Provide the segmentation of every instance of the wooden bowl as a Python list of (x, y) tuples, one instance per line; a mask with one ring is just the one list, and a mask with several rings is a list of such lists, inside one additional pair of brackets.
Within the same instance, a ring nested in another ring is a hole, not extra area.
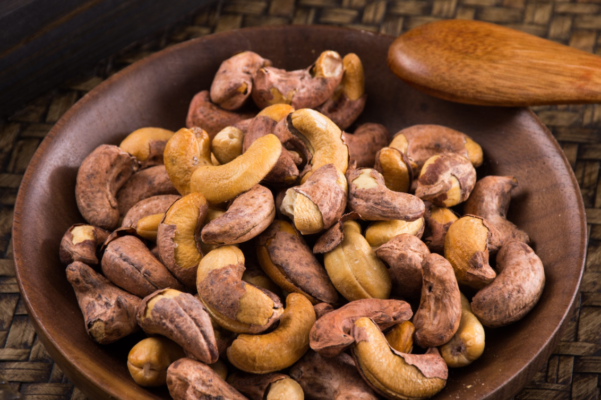
[(15, 206), (13, 236), (16, 271), (22, 295), (38, 334), (51, 356), (74, 384), (91, 398), (142, 399), (168, 399), (167, 389), (147, 390), (136, 385), (130, 377), (126, 365), (127, 353), (141, 336), (130, 337), (108, 346), (98, 345), (86, 335), (82, 316), (58, 256), (59, 242), (66, 229), (75, 222), (84, 222), (77, 209), (74, 191), (77, 170), (83, 159), (101, 143), (118, 144), (127, 134), (140, 127), (155, 126), (176, 130), (184, 125), (189, 102), (197, 91), (208, 89), (221, 62), (239, 51), (252, 50), (273, 61), (275, 66), (291, 70), (309, 66), (323, 50), (336, 50), (342, 55), (353, 51), (363, 60), (366, 74), (367, 106), (359, 122), (378, 122), (387, 126), (392, 133), (411, 125), (428, 123), (445, 125), (466, 133), (483, 146), (486, 162), (478, 171), (478, 175), (514, 175), (519, 181), (508, 217), (532, 237), (533, 247), (544, 263), (547, 282), (540, 302), (524, 319), (506, 328), (486, 331), (486, 350), (481, 358), (468, 367), (451, 371), (447, 386), (435, 399), (503, 399), (516, 393), (542, 366), (556, 345), (561, 325), (569, 314), (579, 287), (585, 259), (586, 226), (584, 209), (577, 183), (567, 160), (554, 138), (530, 110), (523, 108), (491, 108), (456, 104), (427, 96), (401, 82), (387, 67), (386, 56), (392, 37), (344, 29), (315, 26), (283, 26), (246, 29), (213, 35), (171, 47), (139, 62), (112, 77), (92, 91), (67, 112), (47, 136), (34, 156), (24, 177)]

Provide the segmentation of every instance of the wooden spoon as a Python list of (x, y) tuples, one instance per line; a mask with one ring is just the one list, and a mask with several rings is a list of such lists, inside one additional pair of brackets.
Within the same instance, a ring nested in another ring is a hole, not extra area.
[(467, 104), (498, 106), (522, 106), (579, 103), (601, 103), (601, 57), (511, 29), (483, 22), (458, 20), (445, 20), (431, 23), (415, 28), (397, 38), (389, 48), (388, 63), (393, 72), (408, 84), (431, 95), (444, 99)]

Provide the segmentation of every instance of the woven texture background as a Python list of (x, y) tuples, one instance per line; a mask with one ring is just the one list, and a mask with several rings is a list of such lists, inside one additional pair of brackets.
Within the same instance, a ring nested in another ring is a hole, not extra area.
[[(555, 1), (519, 0), (272, 0), (226, 0), (212, 5), (178, 24), (99, 63), (95, 68), (33, 101), (9, 118), (0, 122), (0, 358), (0, 373), (23, 398), (40, 400), (85, 399), (84, 395), (69, 382), (38, 340), (19, 295), (12, 258), (11, 231), (14, 201), (24, 172), (37, 147), (56, 121), (80, 98), (109, 76), (139, 59), (168, 46), (193, 38), (242, 27), (277, 24), (331, 24), (396, 35), (424, 23), (447, 18), (475, 19), (501, 24), (587, 51), (601, 54), (601, 35), (601, 0)], [(599, 398), (601, 366), (601, 182), (598, 177), (601, 155), (601, 104), (597, 105), (538, 107), (534, 111), (552, 131), (560, 143), (576, 174), (587, 210), (590, 238), (586, 268), (575, 314), (564, 329), (561, 341), (546, 365), (515, 398), (552, 400), (559, 399), (587, 400)]]

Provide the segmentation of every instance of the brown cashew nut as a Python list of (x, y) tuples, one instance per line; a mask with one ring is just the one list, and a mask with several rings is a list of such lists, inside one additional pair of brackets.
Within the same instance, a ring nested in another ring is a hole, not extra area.
[(334, 307), (330, 304), (326, 303), (319, 303), (315, 305), (314, 306), (314, 310), (316, 315), (316, 319), (318, 319), (322, 317), (328, 313), (334, 311)]
[(425, 257), (422, 267), (423, 271), (423, 281), (421, 298), (419, 307), (415, 314), (413, 321), (415, 328), (415, 343), (424, 348), (441, 346), (449, 341), (458, 330), (461, 318), (461, 299), (459, 289), (452, 266), (445, 258), (437, 254), (430, 254)]
[[(341, 82), (332, 96), (322, 105), (317, 110), (329, 118), (343, 130), (349, 127), (359, 116), (362, 112), (365, 106), (367, 96), (365, 93), (365, 82), (363, 66), (359, 57), (353, 53), (349, 53), (343, 59), (344, 74)], [(385, 145), (389, 140), (387, 137)], [(368, 166), (374, 165), (372, 163)]]
[(438, 125), (414, 125), (398, 132), (394, 137), (389, 147), (396, 148), (407, 156), (416, 163), (415, 173), (418, 174), (426, 161), (433, 156), (444, 153), (453, 153), (461, 155), (469, 159), (473, 166), (477, 167), (481, 165), (483, 161), (483, 154), (482, 149), (479, 145), (466, 135), (450, 128)]
[(271, 279), (277, 285), (287, 292), (292, 293), (299, 293), (305, 296), (314, 304), (322, 302), (333, 304), (338, 301), (338, 295), (331, 283), (326, 272), (314, 256), (302, 237), (288, 222), (275, 220), (267, 230), (260, 235), (257, 244), (257, 257), (262, 269)]
[(198, 361), (188, 358), (183, 358), (170, 365), (167, 371), (167, 384), (171, 397), (175, 400), (199, 400), (216, 399), (239, 400), (247, 400), (247, 398), (241, 394), (228, 384), (210, 366)]
[(195, 358), (209, 365), (217, 361), (219, 355), (211, 320), (204, 306), (195, 296), (172, 289), (162, 289), (144, 298), (137, 308), (136, 318), (140, 327), (149, 335), (156, 334), (165, 336), (181, 346), (187, 355)]
[(415, 332), (415, 328), (412, 322), (408, 321), (405, 321), (399, 324), (398, 324), (391, 329), (386, 335), (386, 339), (391, 347), (395, 350), (401, 353), (411, 353), (413, 348), (413, 337)]
[(245, 242), (259, 235), (271, 224), (275, 217), (275, 206), (273, 196), (270, 190), (260, 185), (255, 185), (252, 189), (238, 196), (224, 214), (206, 224), (202, 230), (201, 235), (203, 243), (210, 244), (230, 245)]
[(177, 195), (178, 192), (171, 181), (164, 165), (159, 165), (136, 172), (129, 178), (117, 193), (117, 199), (119, 211), (121, 215), (125, 216), (130, 209), (136, 204), (141, 201), (148, 198), (160, 195)]
[(176, 201), (167, 211), (164, 218), (157, 231), (157, 244), (161, 261), (171, 272), (174, 276), (188, 288), (196, 288), (196, 273), (199, 263), (203, 256), (203, 252), (200, 246), (200, 234), (208, 212), (208, 205), (203, 195), (199, 193), (192, 193)]
[(247, 396), (251, 400), (304, 400), (304, 394), (303, 390), (299, 384), (288, 376), (281, 373), (272, 373), (261, 375), (237, 372), (227, 378), (227, 382), (239, 391)]
[(251, 373), (262, 374), (278, 371), (290, 367), (304, 355), (309, 348), (309, 332), (315, 321), (315, 314), (311, 302), (303, 295), (296, 293), (290, 293), (286, 300), (286, 308), (278, 326), (274, 331), (261, 335), (250, 335), (242, 334), (237, 337), (227, 351), (227, 356), (230, 363), (240, 370)]
[(496, 252), (501, 244), (498, 232), (483, 218), (470, 215), (466, 215), (453, 223), (450, 227), (445, 238), (444, 256), (452, 265), (459, 284), (466, 285), (477, 290), (491, 283), (495, 279), (496, 274), (489, 264), (489, 252)]
[(136, 309), (140, 303), (141, 299), (118, 288), (101, 275), (82, 262), (76, 261), (66, 268), (67, 279), (73, 287), (80, 308), (84, 317), (86, 331), (90, 337), (100, 344), (110, 344), (140, 329), (135, 318)]
[(129, 210), (125, 215), (122, 222), (121, 227), (130, 227), (135, 229), (139, 220), (150, 215), (160, 214), (164, 214), (175, 201), (182, 197), (178, 195), (160, 195), (147, 198), (137, 203), (132, 207)]
[(172, 276), (168, 269), (160, 262), (155, 257), (141, 240), (133, 236), (122, 236), (110, 241), (106, 246), (101, 264), (103, 275), (117, 286), (139, 297), (145, 297), (159, 289), (170, 288), (184, 291), (184, 286)]
[(390, 147), (384, 147), (376, 154), (374, 169), (381, 173), (384, 179), (387, 188), (393, 191), (400, 192), (409, 192), (412, 186), (414, 177), (412, 165), (408, 157), (397, 149)]
[(351, 165), (354, 161), (359, 168), (372, 168), (377, 161), (376, 156), (378, 152), (388, 144), (390, 136), (388, 129), (384, 125), (373, 123), (365, 123), (358, 127), (353, 134), (343, 132), (343, 139), (349, 149), (349, 156)]
[(139, 129), (131, 133), (123, 140), (119, 146), (123, 151), (127, 152), (136, 158), (140, 162), (141, 168), (145, 168), (157, 165), (163, 164), (163, 155), (166, 142), (173, 136), (174, 132), (160, 128), (148, 127)]
[(426, 221), (427, 227), (424, 243), (427, 245), (431, 252), (440, 254), (444, 254), (444, 248), (445, 238), (449, 228), (458, 218), (456, 214), (451, 209), (438, 207), (433, 205), (428, 209), (427, 209), (424, 215)]
[(431, 348), (424, 354), (405, 354), (392, 349), (379, 329), (369, 318), (360, 318), (354, 322), (353, 333), (356, 342), (352, 349), (352, 354), (358, 369), (364, 379), (379, 393), (389, 399), (401, 400), (414, 399), (424, 399), (432, 396), (441, 391), (444, 387), (448, 378), (448, 369), (443, 359), (436, 348)]
[(363, 169), (349, 169), (346, 174), (349, 186), (349, 194), (348, 205), (350, 210), (356, 212), (364, 220), (371, 221), (394, 220), (414, 221), (422, 217), (425, 211), (425, 206), (422, 200), (417, 197), (407, 193), (396, 192), (391, 190), (386, 187), (384, 179), (380, 173), (373, 169), (367, 168)]
[(317, 353), (310, 351), (290, 369), (290, 376), (300, 384), (308, 399), (317, 400), (378, 400), (379, 398), (364, 380), (360, 376), (353, 360), (348, 354), (342, 353), (333, 358), (329, 358), (323, 357)]
[(347, 201), (347, 184), (346, 179), (336, 168), (332, 163), (319, 167), (303, 185), (288, 189), (280, 207), (280, 211), (291, 219), (298, 230), (304, 235), (316, 233), (329, 228), (339, 220), (344, 212)]
[(410, 305), (404, 301), (398, 300), (364, 299), (350, 302), (338, 309), (330, 312), (318, 319), (311, 329), (310, 336), (310, 348), (325, 357), (334, 357), (341, 353), (354, 343), (355, 339), (352, 335), (352, 327), (355, 320), (362, 317), (370, 318), (383, 330), (407, 320), (411, 319), (413, 314)]
[(86, 221), (90, 224), (108, 230), (114, 230), (118, 225), (120, 215), (116, 195), (118, 191), (138, 168), (138, 164), (135, 158), (113, 145), (101, 145), (85, 158), (78, 171), (76, 182), (75, 193), (78, 209)]
[(252, 97), (256, 105), (262, 109), (273, 104), (291, 104), (295, 109), (306, 108), (314, 108), (322, 104), (332, 95), (343, 78), (344, 70), (342, 60), (339, 54), (334, 51), (324, 51), (312, 66), (304, 70), (288, 71), (272, 67), (261, 68), (254, 74), (254, 87), (252, 93)]
[(202, 166), (211, 166), (211, 147), (209, 136), (203, 129), (194, 127), (190, 129), (183, 128), (176, 132), (172, 138), (166, 144), (164, 155), (165, 168), (170, 180), (179, 193), (185, 195), (190, 193), (190, 179), (195, 170)]
[(261, 333), (277, 322), (284, 311), (278, 297), (271, 292), (247, 283), (242, 280), (244, 269), (244, 256), (241, 250), (233, 246), (223, 246), (209, 252), (200, 262), (197, 274), (197, 282), (198, 296), (215, 322), (223, 328), (238, 333)]
[(136, 235), (145, 239), (152, 241), (156, 241), (158, 232), (158, 228), (164, 217), (164, 213), (150, 215), (140, 219), (137, 223), (136, 230)]
[(401, 220), (381, 221), (372, 224), (365, 230), (365, 237), (371, 247), (378, 248), (391, 240), (395, 237), (402, 234), (409, 234), (421, 238), (423, 234), (425, 225), (423, 217), (414, 221), (409, 222)]
[(452, 207), (466, 200), (474, 187), (476, 180), (476, 172), (470, 161), (466, 158), (460, 155), (452, 153), (444, 153), (432, 157), (425, 162), (421, 170), (417, 183), (415, 195), (423, 200), (428, 201), (439, 207)]
[(514, 240), (504, 244), (498, 253), (496, 258), (498, 275), (492, 283), (478, 292), (472, 300), (471, 306), (473, 312), (484, 326), (491, 327), (499, 327), (508, 325), (523, 318), (536, 304), (542, 294), (545, 283), (544, 267), (540, 259), (529, 246), (522, 242)]
[[(209, 91), (205, 90), (196, 94), (192, 100), (189, 107), (186, 122), (187, 128), (199, 127), (206, 131), (212, 140), (218, 132), (227, 127), (239, 124), (243, 121), (254, 117), (254, 113), (238, 113), (222, 109), (210, 101)], [(244, 131), (240, 125), (237, 127)]]
[(376, 249), (376, 255), (389, 266), (389, 272), (392, 283), (393, 293), (404, 298), (416, 299), (420, 297), (422, 289), (422, 264), (426, 256), (430, 253), (427, 247), (420, 239), (413, 235), (409, 234), (400, 234)]
[(167, 369), (170, 364), (181, 358), (185, 357), (184, 351), (179, 345), (168, 339), (160, 336), (146, 338), (136, 344), (129, 352), (127, 364), (129, 372), (133, 379), (138, 385), (146, 387), (154, 387), (166, 385)]
[(75, 224), (68, 229), (61, 240), (59, 251), (59, 257), (62, 264), (67, 265), (75, 261), (79, 261), (88, 265), (98, 265), (98, 260), (96, 253), (98, 247), (103, 244), (108, 237), (109, 233), (103, 229), (91, 225)]
[(461, 294), (462, 313), (461, 320), (458, 330), (451, 340), (440, 348), (441, 354), (448, 366), (452, 368), (463, 367), (470, 364), (481, 356), (484, 350), (485, 344), (485, 332), (483, 327), (476, 316), (472, 312), (469, 302), (465, 296)]
[(211, 86), (210, 93), (211, 101), (225, 110), (235, 110), (243, 106), (253, 89), (253, 76), (258, 69), (271, 65), (270, 61), (251, 51), (244, 51), (229, 58), (221, 63), (220, 67), (216, 74)]
[(486, 219), (488, 223), (495, 227), (500, 234), (502, 243), (512, 240), (518, 240), (528, 244), (530, 240), (528, 234), (506, 219), (507, 213), (511, 199), (511, 191), (518, 185), (516, 177), (500, 176), (487, 176), (476, 182), (474, 189), (465, 204), (464, 209), (465, 213), (479, 216)]

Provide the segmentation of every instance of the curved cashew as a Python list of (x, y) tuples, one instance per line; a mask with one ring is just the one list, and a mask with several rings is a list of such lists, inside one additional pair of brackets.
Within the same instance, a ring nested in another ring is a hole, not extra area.
[(246, 51), (241, 53), (237, 54), (222, 62), (219, 69), (216, 74), (211, 86), (210, 93), (211, 101), (226, 110), (235, 110), (239, 108), (244, 104), (251, 93), (253, 88), (253, 76), (259, 68), (272, 65), (270, 61), (251, 51)]
[(388, 265), (393, 289), (394, 293), (403, 298), (419, 299), (422, 289), (422, 264), (425, 257), (430, 253), (427, 247), (420, 239), (413, 235), (404, 233), (396, 236), (386, 243), (376, 249), (376, 255)]
[(499, 248), (500, 242), (497, 231), (482, 218), (470, 215), (466, 215), (453, 223), (450, 227), (445, 238), (444, 252), (445, 258), (452, 264), (458, 283), (477, 289), (481, 288), (491, 283), (496, 278), (496, 272), (488, 265), (489, 251), (495, 251)]
[(310, 348), (326, 357), (334, 357), (346, 350), (355, 340), (351, 332), (354, 321), (362, 317), (369, 317), (383, 330), (410, 319), (413, 314), (409, 304), (400, 300), (364, 299), (350, 302), (338, 309), (330, 312), (318, 319), (311, 329), (310, 334)]
[(263, 374), (280, 370), (291, 366), (303, 356), (309, 348), (309, 332), (315, 321), (315, 315), (312, 304), (305, 296), (295, 293), (290, 293), (286, 300), (286, 309), (280, 320), (279, 326), (272, 332), (262, 335), (250, 335), (240, 334), (227, 351), (228, 360), (236, 367), (246, 372)]
[(254, 113), (238, 113), (225, 110), (211, 103), (210, 98), (209, 91), (204, 90), (196, 94), (192, 100), (189, 107), (186, 122), (188, 128), (198, 127), (204, 129), (209, 135), (210, 139), (214, 138), (217, 133), (228, 126), (236, 126), (243, 131), (245, 130), (241, 124), (246, 120), (254, 117)]
[(414, 221), (422, 217), (425, 211), (425, 206), (422, 200), (417, 197), (407, 193), (396, 192), (391, 190), (386, 187), (384, 179), (380, 173), (373, 169), (367, 168), (365, 169), (352, 169), (348, 170), (346, 175), (349, 183), (349, 209), (359, 214), (361, 219), (370, 221), (395, 220)]
[(79, 261), (85, 264), (92, 265), (98, 264), (98, 259), (96, 255), (96, 251), (99, 246), (103, 244), (110, 234), (103, 229), (89, 225), (79, 224), (75, 224), (68, 229), (61, 240), (59, 255), (61, 261), (65, 266), (75, 261)]
[(164, 289), (155, 292), (143, 299), (137, 308), (136, 318), (139, 325), (148, 335), (157, 334), (167, 337), (182, 347), (186, 354), (208, 364), (216, 362), (219, 356), (213, 328), (209, 315), (202, 304), (195, 296), (172, 289)]
[(344, 237), (341, 243), (333, 250), (324, 255), (324, 265), (333, 284), (340, 293), (349, 301), (373, 298), (385, 299), (389, 297), (391, 289), (391, 283), (390, 276), (386, 267), (376, 256), (375, 252), (361, 233), (361, 228), (356, 221), (346, 221), (343, 226), (344, 232)]
[(130, 134), (123, 140), (119, 146), (122, 150), (134, 156), (141, 163), (141, 168), (145, 168), (150, 166), (163, 164), (163, 155), (166, 142), (173, 136), (174, 132), (165, 129), (149, 127), (138, 129)]
[(384, 125), (373, 123), (365, 123), (358, 127), (353, 134), (343, 132), (343, 139), (349, 149), (349, 164), (356, 162), (357, 167), (362, 167), (369, 168), (373, 167), (377, 160), (376, 156), (378, 152), (388, 144), (390, 135), (388, 130)]
[(383, 147), (376, 155), (374, 169), (381, 173), (384, 179), (387, 188), (397, 192), (408, 192), (411, 188), (413, 180), (413, 169), (407, 156), (396, 148), (388, 147)]
[(217, 204), (232, 199), (256, 185), (270, 172), (277, 162), (281, 153), (281, 143), (276, 136), (269, 134), (256, 140), (244, 154), (227, 164), (219, 166), (203, 166), (196, 169), (193, 174), (190, 183), (190, 188), (192, 192), (202, 193), (210, 204)]
[(347, 185), (346, 178), (339, 172), (333, 164), (327, 164), (317, 170), (300, 186), (288, 189), (280, 207), (282, 213), (292, 219), (296, 228), (304, 235), (316, 233), (329, 228), (340, 219), (346, 206), (347, 196), (346, 197)]
[(420, 172), (424, 163), (430, 158), (435, 155), (445, 153), (455, 153), (468, 158), (475, 168), (479, 166), (483, 163), (483, 155), (482, 148), (470, 138), (466, 135), (453, 129), (438, 125), (415, 125), (398, 132), (395, 136), (389, 147), (396, 148), (407, 156), (416, 163), (416, 175)]
[(142, 200), (159, 195), (177, 194), (178, 192), (172, 183), (164, 165), (157, 165), (134, 173), (125, 183), (117, 193), (117, 199), (119, 211), (121, 215), (126, 215), (129, 210), (136, 204)]
[(217, 399), (240, 400), (247, 400), (247, 398), (241, 394), (228, 384), (224, 380), (212, 367), (201, 362), (188, 358), (183, 358), (171, 364), (167, 371), (167, 384), (171, 397), (175, 400), (194, 400)]
[(430, 201), (435, 205), (441, 207), (451, 207), (465, 201), (469, 196), (476, 182), (476, 172), (473, 166), (468, 159), (460, 155), (452, 153), (444, 153), (444, 154), (433, 156), (424, 163), (417, 181), (416, 196), (424, 200)]
[[(333, 95), (322, 105), (317, 109), (322, 113), (332, 120), (342, 129), (348, 128), (358, 117), (362, 112), (365, 106), (366, 101), (365, 88), (365, 82), (363, 66), (359, 57), (353, 53), (349, 53), (343, 59), (344, 74), (341, 82)], [(374, 165), (372, 162), (369, 166)]]
[(131, 207), (124, 217), (121, 226), (124, 227), (129, 227), (136, 228), (139, 220), (145, 217), (156, 214), (164, 214), (175, 201), (182, 197), (178, 195), (158, 195), (142, 200)]
[(386, 243), (395, 237), (404, 233), (416, 236), (417, 238), (421, 238), (424, 231), (424, 218), (422, 218), (409, 222), (400, 220), (384, 221), (376, 222), (372, 224), (366, 229), (365, 238), (372, 247), (376, 248)]
[(316, 61), (314, 65), (304, 70), (288, 71), (271, 67), (260, 68), (254, 75), (254, 88), (252, 96), (255, 103), (260, 109), (271, 105), (282, 103), (291, 105), (295, 108), (313, 108), (322, 104), (332, 95), (342, 79), (344, 72), (342, 60), (339, 54), (334, 51), (324, 51)]
[(420, 304), (413, 320), (415, 327), (415, 340), (418, 345), (423, 348), (440, 346), (448, 342), (458, 330), (461, 317), (461, 301), (459, 289), (452, 266), (445, 258), (437, 254), (429, 254), (424, 259), (422, 267), (423, 271), (423, 283)]
[(302, 294), (314, 304), (324, 302), (332, 304), (337, 302), (338, 296), (326, 273), (300, 235), (288, 222), (276, 220), (271, 225), (258, 239), (257, 248), (257, 257), (263, 271), (280, 287), (287, 292)]
[(89, 224), (108, 230), (112, 230), (118, 226), (120, 216), (116, 194), (129, 178), (138, 168), (136, 159), (116, 146), (112, 145), (101, 145), (85, 158), (78, 171), (75, 190), (76, 200), (80, 213)]
[(290, 369), (290, 376), (300, 384), (308, 398), (314, 400), (376, 400), (380, 399), (360, 376), (353, 360), (348, 354), (342, 353), (333, 358), (328, 358), (324, 357), (314, 352), (310, 351)]
[(197, 282), (198, 296), (209, 313), (218, 324), (224, 328), (237, 333), (261, 333), (277, 322), (283, 312), (282, 305), (277, 296), (268, 291), (242, 281), (242, 277), (244, 270), (244, 256), (241, 250), (233, 246), (224, 246), (211, 251), (200, 261), (197, 274)]
[(185, 357), (184, 351), (179, 345), (168, 339), (160, 336), (146, 338), (136, 344), (130, 351), (128, 357), (127, 366), (131, 376), (138, 385), (146, 387), (154, 387), (166, 385), (167, 369), (170, 364), (181, 358)]
[(460, 325), (458, 330), (451, 340), (440, 348), (441, 354), (448, 366), (452, 368), (463, 367), (470, 364), (481, 356), (484, 350), (485, 344), (485, 331), (478, 319), (472, 312), (469, 302), (465, 296), (461, 293), (461, 298), (462, 312)]
[(272, 373), (261, 375), (252, 374), (237, 372), (230, 376), (227, 381), (231, 385), (239, 391), (249, 397), (250, 400), (304, 400), (304, 394), (303, 390), (299, 384), (288, 376), (281, 373)]
[(164, 157), (165, 167), (170, 180), (180, 194), (185, 195), (190, 193), (190, 183), (191, 177), (195, 170), (202, 166), (211, 166), (211, 155), (210, 140), (208, 134), (200, 128), (192, 128), (190, 129), (182, 128), (167, 142), (164, 153)]
[(212, 152), (220, 164), (226, 164), (234, 160), (234, 159), (242, 154), (242, 150), (244, 137), (244, 132), (236, 127), (232, 126), (228, 126), (217, 133), (213, 139), (211, 145)]
[(76, 261), (66, 268), (66, 275), (75, 292), (79, 306), (84, 317), (86, 331), (90, 337), (100, 344), (107, 344), (112, 343), (140, 329), (135, 318), (136, 309), (140, 303), (141, 299), (116, 287), (100, 274), (82, 262)]
[(363, 377), (374, 389), (387, 398), (403, 400), (410, 399), (423, 399), (433, 396), (444, 388), (448, 375), (447, 366), (436, 348), (431, 348), (424, 354), (417, 355), (400, 353), (391, 348), (379, 328), (368, 318), (360, 318), (354, 322), (353, 333), (356, 342), (352, 349), (352, 353), (359, 371)]
[(402, 353), (411, 353), (413, 348), (413, 336), (415, 332), (415, 328), (413, 324), (409, 321), (405, 321), (399, 324), (398, 324), (391, 329), (386, 335), (386, 339), (391, 347), (395, 350)]
[[(444, 248), (445, 238), (449, 228), (458, 218), (456, 214), (451, 210), (447, 208), (443, 208), (432, 205), (424, 214), (428, 229), (427, 230), (428, 234), (424, 241), (430, 250), (435, 253), (443, 254)], [(469, 214), (473, 213), (465, 212)]]
[(512, 223), (506, 219), (507, 212), (511, 199), (511, 192), (518, 184), (516, 178), (504, 176), (486, 176), (476, 183), (474, 188), (464, 207), (464, 212), (485, 218), (488, 222), (498, 230), (501, 236), (501, 241), (518, 240), (528, 244), (530, 240), (527, 234)]
[(170, 207), (157, 231), (157, 245), (159, 249), (160, 259), (179, 281), (189, 288), (196, 288), (196, 272), (203, 253), (200, 247), (200, 233), (205, 221), (208, 210), (208, 206), (204, 197), (199, 193), (192, 193), (178, 200)]
[(524, 317), (536, 304), (540, 298), (545, 284), (545, 278), (544, 267), (540, 259), (529, 246), (516, 240), (505, 243), (498, 253), (496, 268), (499, 274), (491, 284), (479, 291), (473, 299), (471, 304), (473, 312), (485, 327), (499, 327), (508, 325)]

